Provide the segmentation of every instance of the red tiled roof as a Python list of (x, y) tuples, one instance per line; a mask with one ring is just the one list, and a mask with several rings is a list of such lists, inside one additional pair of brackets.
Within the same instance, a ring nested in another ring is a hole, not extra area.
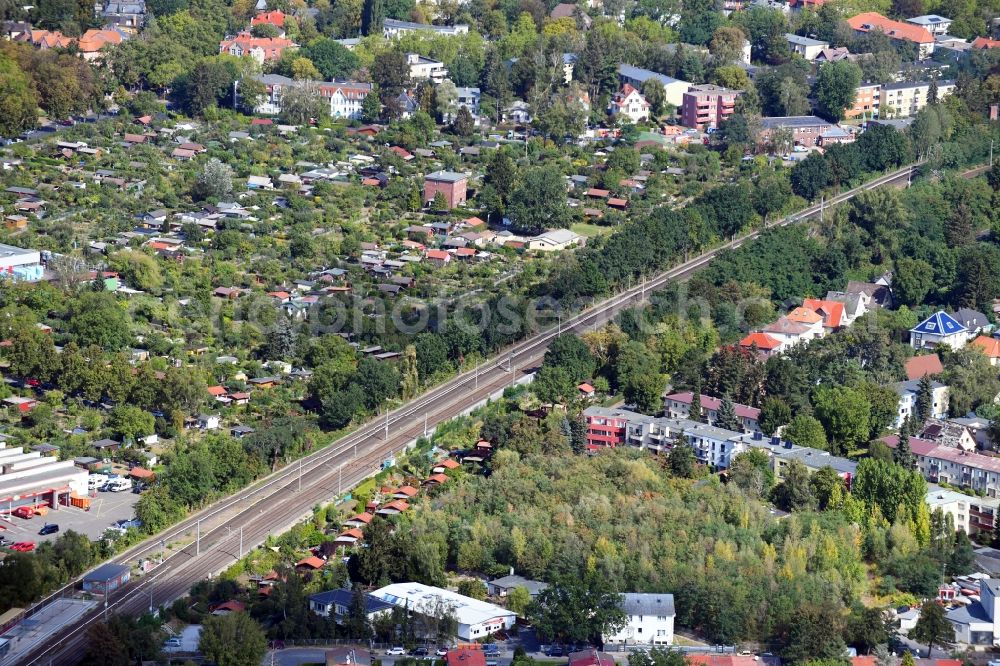
[(284, 25), (286, 16), (280, 9), (268, 12), (263, 12), (252, 18), (251, 23), (252, 26), (267, 24), (273, 25), (279, 28), (284, 28)]
[(597, 198), (608, 198), (610, 194), (609, 190), (597, 188), (589, 188), (586, 193), (587, 196)]
[(321, 569), (326, 563), (326, 561), (316, 556), (309, 556), (296, 563), (296, 567), (308, 567), (314, 569)]
[(388, 503), (379, 508), (380, 512), (386, 509), (394, 509), (400, 512), (403, 512), (409, 509), (410, 505), (404, 500), (400, 499)]
[(408, 485), (406, 485), (399, 488), (394, 494), (400, 494), (404, 495), (408, 497), (413, 497), (419, 493), (418, 489)]
[[(736, 415), (742, 418), (758, 419), (760, 414), (760, 409), (736, 403), (734, 405)], [(713, 396), (702, 395), (700, 399), (703, 410), (716, 411), (721, 407), (722, 400)], [(690, 405), (693, 400), (693, 396), (692, 392), (681, 392), (666, 396), (668, 400), (673, 400), (681, 403)]]
[(446, 658), (447, 666), (486, 666), (485, 653), (481, 650), (476, 650), (465, 648), (448, 651)]
[(852, 29), (861, 32), (869, 32), (874, 29), (879, 29), (889, 37), (919, 43), (934, 43), (934, 38), (925, 28), (911, 24), (892, 20), (876, 12), (864, 12), (848, 19), (847, 22)]
[(216, 397), (224, 395), (228, 392), (221, 384), (216, 386), (212, 386), (207, 388), (209, 394)]
[(934, 376), (943, 372), (943, 366), (939, 357), (936, 353), (908, 358), (904, 365), (905, 370), (908, 380), (919, 379), (926, 375), (930, 376)]
[(712, 655), (705, 654), (701, 655), (689, 655), (685, 657), (686, 662), (691, 666), (758, 666), (759, 664), (753, 656), (735, 655)]
[(424, 254), (428, 259), (437, 260), (447, 260), (450, 256), (446, 251), (433, 249), (428, 251)]
[(450, 458), (440, 461), (436, 466), (444, 467), (446, 469), (455, 469), (461, 467), (460, 463)]
[(362, 522), (366, 524), (370, 523), (373, 518), (373, 515), (369, 513), (360, 513), (349, 520), (354, 521)]
[(971, 342), (972, 345), (978, 348), (989, 358), (1000, 358), (1000, 339), (993, 338), (981, 335)]
[(363, 534), (360, 529), (356, 528), (352, 528), (345, 531), (338, 535), (338, 538), (350, 538), (359, 539), (363, 538)]
[(425, 482), (430, 482), (440, 484), (442, 484), (446, 482), (448, 478), (445, 474), (441, 473), (437, 473), (429, 477)]
[(838, 328), (842, 325), (844, 313), (844, 303), (840, 302), (820, 299), (804, 299), (803, 306), (820, 314), (824, 320), (824, 326), (830, 328)]
[(582, 392), (587, 393), (593, 393), (595, 390), (593, 386), (587, 383), (580, 383), (577, 388)]
[(758, 349), (767, 350), (773, 350), (780, 346), (781, 342), (766, 333), (760, 332), (755, 332), (748, 335), (740, 341), (740, 346), (749, 348), (755, 345)]
[(140, 467), (133, 467), (129, 472), (129, 476), (139, 479), (148, 479), (155, 478), (155, 473), (150, 470)]
[(978, 49), (1000, 48), (1000, 40), (996, 40), (984, 37), (978, 37), (971, 43), (971, 48)]
[(245, 606), (242, 602), (235, 600), (230, 600), (211, 607), (212, 612), (220, 611), (241, 612), (245, 610)]

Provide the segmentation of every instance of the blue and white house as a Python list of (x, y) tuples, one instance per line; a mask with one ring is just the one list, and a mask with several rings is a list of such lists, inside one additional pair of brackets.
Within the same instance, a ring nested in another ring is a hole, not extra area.
[(963, 348), (969, 339), (969, 331), (953, 317), (943, 311), (938, 311), (910, 330), (910, 345), (915, 349), (933, 348), (943, 345), (947, 345), (955, 349)]

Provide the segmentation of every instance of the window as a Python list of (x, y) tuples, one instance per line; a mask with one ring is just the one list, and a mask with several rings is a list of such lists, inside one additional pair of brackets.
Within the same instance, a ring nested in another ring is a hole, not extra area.
[(665, 616), (658, 616), (657, 619), (660, 622), (665, 622), (667, 621), (667, 617)]

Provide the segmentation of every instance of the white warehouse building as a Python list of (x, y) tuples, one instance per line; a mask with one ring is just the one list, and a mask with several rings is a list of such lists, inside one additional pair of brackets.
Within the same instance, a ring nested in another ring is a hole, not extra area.
[(445, 608), (453, 613), (458, 623), (457, 635), (461, 640), (472, 641), (486, 637), (496, 632), (512, 628), (517, 618), (516, 613), (491, 603), (474, 599), (452, 591), (413, 582), (388, 585), (372, 592), (372, 596), (407, 610), (412, 613), (423, 613)]

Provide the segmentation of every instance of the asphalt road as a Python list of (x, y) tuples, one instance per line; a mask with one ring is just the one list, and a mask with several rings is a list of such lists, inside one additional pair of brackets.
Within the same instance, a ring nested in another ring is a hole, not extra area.
[[(580, 332), (596, 328), (613, 319), (620, 311), (644, 301), (650, 293), (672, 281), (683, 280), (709, 263), (720, 251), (738, 246), (759, 234), (758, 230), (656, 275), (560, 323), (506, 350), (474, 371), (466, 372), (365, 425), (331, 445), (218, 502), (113, 559), (126, 565), (165, 552), (162, 544), (188, 544), (168, 551), (163, 563), (143, 577), (137, 577), (126, 588), (110, 595), (108, 612), (138, 615), (150, 608), (169, 603), (187, 593), (191, 585), (229, 567), (242, 553), (262, 543), (269, 534), (278, 534), (312, 513), (311, 509), (377, 472), (383, 459), (400, 451), (431, 427), (467, 411), (518, 380), (525, 380), (539, 365), (550, 341), (561, 332)], [(76, 665), (84, 651), (88, 627), (103, 617), (103, 609), (56, 633), (23, 664)], [(827, 206), (847, 201), (861, 191), (887, 185), (905, 184), (913, 169), (909, 166), (830, 199)], [(778, 223), (786, 226), (818, 215), (821, 207), (816, 204)], [(49, 597), (54, 598), (67, 593), (75, 583)], [(190, 543), (200, 531), (200, 544)]]

